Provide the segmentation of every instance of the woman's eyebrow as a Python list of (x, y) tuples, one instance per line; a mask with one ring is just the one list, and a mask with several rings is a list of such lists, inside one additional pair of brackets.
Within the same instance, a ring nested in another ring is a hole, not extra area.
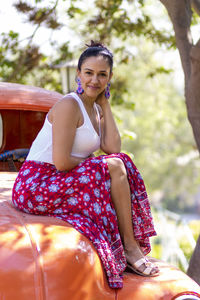
[[(91, 72), (95, 71), (89, 68), (84, 68), (84, 70), (93, 71)], [(107, 73), (107, 71), (105, 70), (100, 70), (99, 72)]]

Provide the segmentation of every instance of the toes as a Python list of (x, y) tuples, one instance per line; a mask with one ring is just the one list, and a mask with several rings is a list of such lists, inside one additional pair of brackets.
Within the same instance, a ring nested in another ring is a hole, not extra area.
[(155, 274), (159, 272), (159, 268), (154, 264), (150, 262), (150, 261), (146, 259), (145, 265), (147, 268), (151, 268), (151, 272), (150, 273), (151, 275)]

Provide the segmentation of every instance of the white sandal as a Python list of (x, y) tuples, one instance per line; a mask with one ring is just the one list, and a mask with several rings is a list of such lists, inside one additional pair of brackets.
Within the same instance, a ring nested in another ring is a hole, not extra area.
[[(131, 263), (127, 263), (127, 267), (136, 273), (142, 276), (151, 277), (157, 276), (159, 275), (159, 271), (155, 273), (151, 274), (152, 270), (156, 267), (151, 262), (144, 258), (142, 258), (138, 260), (134, 263), (134, 265), (129, 264)], [(142, 265), (144, 264), (146, 268), (142, 272), (137, 269)]]

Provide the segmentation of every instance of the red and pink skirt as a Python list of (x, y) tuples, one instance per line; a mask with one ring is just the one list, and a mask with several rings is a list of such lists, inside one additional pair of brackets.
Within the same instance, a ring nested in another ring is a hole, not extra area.
[(77, 230), (88, 238), (92, 242), (96, 249), (104, 267), (111, 288), (120, 288), (123, 286), (122, 275), (126, 267), (126, 260), (118, 228), (116, 213), (111, 199), (110, 186), (111, 184), (109, 172), (106, 160), (107, 157), (116, 157), (122, 160), (126, 168), (131, 193), (132, 213), (132, 220), (135, 239), (138, 241), (142, 250), (145, 255), (150, 252), (150, 246), (149, 237), (156, 235), (153, 224), (148, 197), (145, 188), (143, 180), (132, 160), (126, 154), (121, 153), (117, 154), (103, 155), (89, 158), (71, 170), (67, 172), (58, 171), (55, 166), (44, 162), (29, 161), (25, 161), (16, 179), (13, 189), (13, 202), (16, 207), (24, 212), (39, 215), (52, 216), (63, 220), (71, 224)]

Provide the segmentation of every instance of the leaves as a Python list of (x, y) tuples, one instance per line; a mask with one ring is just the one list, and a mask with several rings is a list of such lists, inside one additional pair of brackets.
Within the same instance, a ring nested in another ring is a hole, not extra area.
[[(27, 22), (29, 22), (33, 24), (40, 25), (42, 24), (48, 28), (54, 29), (59, 29), (62, 25), (61, 23), (57, 21), (57, 17), (56, 8), (58, 4), (58, 0), (54, 2), (52, 7), (51, 8), (47, 7), (40, 7), (28, 5), (26, 1), (22, 1), (20, 0), (15, 4), (14, 5), (19, 12), (26, 14), (27, 20)], [(35, 0), (36, 4), (40, 3), (43, 1)]]

